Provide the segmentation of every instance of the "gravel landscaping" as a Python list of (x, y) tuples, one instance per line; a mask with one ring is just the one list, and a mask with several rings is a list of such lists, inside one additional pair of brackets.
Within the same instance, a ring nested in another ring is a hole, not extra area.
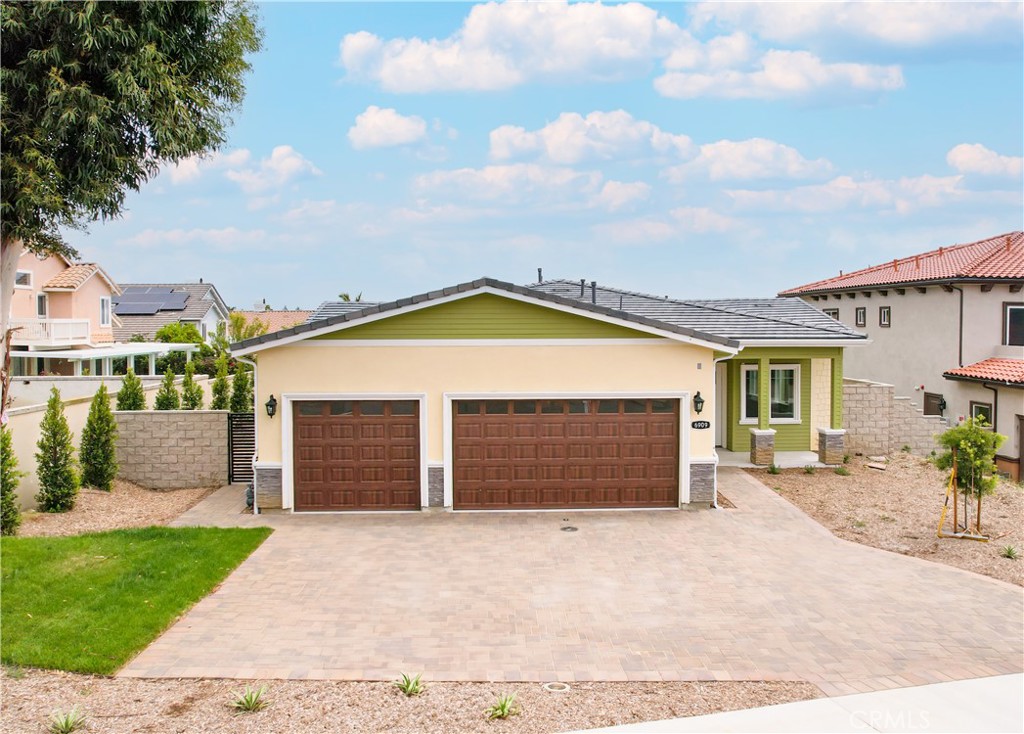
[(67, 513), (25, 512), (18, 536), (63, 536), (117, 529), (164, 525), (195, 505), (214, 491), (217, 487), (167, 490), (150, 490), (122, 480), (116, 480), (110, 492), (88, 488), (80, 490), (74, 509)]
[[(234, 693), (243, 689), (247, 681), (114, 679), (34, 670), (3, 673), (3, 704), (0, 720), (1, 731), (44, 732), (51, 712), (78, 705), (88, 717), (84, 732), (233, 732), (247, 734), (270, 732), (399, 732), (403, 734), (463, 732), (500, 732), (504, 734), (552, 733), (696, 715), (818, 698), (822, 693), (812, 684), (789, 682), (575, 683), (568, 692), (550, 693), (534, 683), (427, 683), (424, 694), (408, 699), (388, 682), (266, 681), (268, 708), (256, 713), (234, 714), (228, 705)], [(502, 721), (487, 721), (483, 712), (502, 693), (514, 693), (522, 713)]]
[[(884, 471), (868, 467), (871, 460), (866, 457), (853, 457), (847, 466), (850, 476), (840, 476), (831, 469), (818, 469), (811, 475), (803, 469), (786, 469), (773, 476), (765, 469), (750, 469), (749, 473), (844, 539), (961, 568), (1024, 587), (1024, 487), (1001, 479), (995, 494), (984, 498), (982, 504), (982, 531), (992, 539), (988, 543), (959, 539), (938, 539), (936, 532), (945, 497), (948, 475), (921, 458), (903, 452), (887, 458)], [(1012, 546), (1022, 555), (1017, 561), (1000, 556), (1005, 546)], [(951, 510), (946, 529), (952, 528)]]

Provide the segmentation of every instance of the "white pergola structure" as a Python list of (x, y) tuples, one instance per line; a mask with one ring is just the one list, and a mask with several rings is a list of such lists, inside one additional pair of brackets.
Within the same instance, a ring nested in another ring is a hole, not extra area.
[[(148, 375), (156, 375), (156, 358), (175, 352), (185, 352), (187, 361), (191, 361), (192, 354), (201, 347), (197, 344), (159, 343), (151, 342), (114, 343), (108, 346), (63, 350), (32, 350), (26, 351), (14, 350), (10, 352), (11, 360), (59, 359), (66, 360), (72, 364), (75, 376), (83, 376), (83, 365), (87, 366), (91, 375), (112, 375), (112, 361), (117, 358), (127, 358), (133, 362), (136, 357), (144, 356), (148, 358)], [(21, 374), (29, 374), (31, 370), (30, 363), (22, 365), (28, 369), (21, 370)]]

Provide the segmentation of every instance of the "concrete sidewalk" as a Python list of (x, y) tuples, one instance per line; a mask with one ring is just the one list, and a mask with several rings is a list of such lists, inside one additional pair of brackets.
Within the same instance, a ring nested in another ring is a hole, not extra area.
[(720, 732), (947, 732), (1024, 732), (1024, 674), (1014, 674), (829, 698), (687, 718), (642, 723), (589, 731), (594, 732), (647, 732), (651, 733)]

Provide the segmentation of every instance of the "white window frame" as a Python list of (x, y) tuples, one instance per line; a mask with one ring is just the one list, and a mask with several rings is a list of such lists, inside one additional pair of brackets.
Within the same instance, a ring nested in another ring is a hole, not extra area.
[[(14, 287), (17, 289), (33, 289), (34, 275), (32, 271), (24, 270), (16, 270), (14, 282)], [(27, 284), (21, 285), (18, 284), (18, 277), (22, 275), (28, 275), (28, 280)]]
[(991, 425), (992, 411), (992, 403), (987, 403), (980, 401), (973, 401), (969, 401), (970, 417), (974, 419), (978, 419), (977, 409), (982, 408), (987, 413), (986, 417), (989, 424), (988, 428), (994, 431), (994, 426)]
[(99, 323), (100, 327), (110, 327), (112, 323), (111, 312), (112, 314), (112, 305), (110, 297), (100, 297), (100, 314)]
[[(49, 313), (48, 294), (40, 292), (36, 294), (35, 304), (36, 319), (49, 319)], [(41, 315), (39, 307), (40, 302), (45, 303), (44, 311)]]
[(879, 326), (882, 327), (887, 328), (891, 327), (891, 306), (879, 306)]
[(855, 307), (855, 327), (866, 327), (867, 320), (866, 317), (866, 307)]
[(823, 313), (827, 316), (837, 321), (839, 320), (839, 308), (826, 308), (828, 309), (823, 309)]
[[(769, 364), (770, 372), (769, 385), (772, 371), (794, 371), (794, 418), (776, 418), (769, 415), (769, 425), (794, 425), (802, 423), (801, 411), (802, 395), (801, 368), (800, 364)], [(746, 415), (746, 373), (752, 371), (757, 372), (760, 366), (756, 364), (743, 364), (741, 368), (740, 393), (740, 425), (756, 425), (760, 422), (758, 417), (750, 417)], [(771, 400), (769, 400), (769, 410), (771, 410)], [(759, 412), (761, 407), (759, 402)]]

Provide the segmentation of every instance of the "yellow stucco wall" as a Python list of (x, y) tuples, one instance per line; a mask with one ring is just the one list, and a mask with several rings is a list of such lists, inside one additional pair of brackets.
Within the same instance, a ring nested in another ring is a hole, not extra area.
[[(661, 339), (649, 344), (615, 344), (556, 346), (335, 346), (283, 346), (259, 352), (256, 403), (260, 407), (272, 393), (279, 399), (284, 395), (300, 393), (419, 393), (427, 395), (427, 462), (443, 462), (443, 394), (448, 393), (608, 393), (701, 392), (706, 401), (701, 419), (714, 420), (713, 350)], [(270, 419), (262, 409), (257, 411), (260, 462), (281, 462), (282, 415)], [(690, 431), (690, 458), (711, 458), (714, 454), (714, 428)], [(684, 427), (697, 418), (688, 404), (680, 417)]]

